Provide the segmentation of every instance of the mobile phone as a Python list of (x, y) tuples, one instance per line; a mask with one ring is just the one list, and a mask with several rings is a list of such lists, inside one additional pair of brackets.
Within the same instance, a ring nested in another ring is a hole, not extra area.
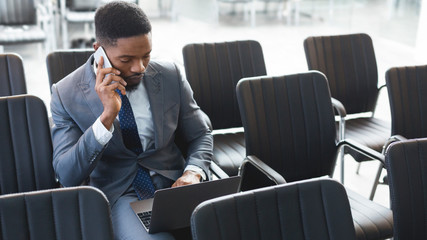
[(95, 62), (98, 64), (99, 61), (101, 56), (102, 56), (104, 61), (103, 68), (111, 68), (112, 66), (102, 46), (100, 46), (96, 51), (94, 54)]

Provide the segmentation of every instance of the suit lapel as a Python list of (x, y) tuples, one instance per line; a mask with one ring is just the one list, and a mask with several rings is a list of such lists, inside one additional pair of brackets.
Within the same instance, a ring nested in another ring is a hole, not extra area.
[(82, 79), (79, 84), (78, 84), (82, 92), (83, 98), (87, 103), (93, 114), (94, 119), (92, 120), (95, 121), (98, 116), (100, 116), (103, 111), (103, 106), (95, 90), (94, 91), (95, 85), (95, 75), (92, 64), (93, 57), (91, 57), (86, 63), (85, 67), (84, 76), (80, 79)]
[(163, 110), (164, 105), (163, 88), (161, 78), (161, 73), (156, 71), (150, 64), (144, 76), (144, 85), (147, 91), (148, 96), (150, 104), (150, 108), (152, 113), (154, 126), (155, 144), (155, 149), (156, 149), (163, 145), (163, 140), (164, 112), (164, 108)]

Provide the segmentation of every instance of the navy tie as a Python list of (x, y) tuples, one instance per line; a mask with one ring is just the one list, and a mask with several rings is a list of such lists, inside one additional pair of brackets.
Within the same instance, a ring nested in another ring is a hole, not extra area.
[[(117, 90), (122, 100), (122, 105), (119, 114), (120, 126), (122, 133), (124, 143), (127, 148), (131, 150), (138, 155), (143, 152), (134, 115), (130, 104), (129, 100), (126, 95), (122, 95), (120, 91)], [(138, 197), (140, 200), (144, 199), (153, 198), (155, 189), (148, 171), (145, 167), (139, 166), (136, 177), (133, 182), (133, 185)]]

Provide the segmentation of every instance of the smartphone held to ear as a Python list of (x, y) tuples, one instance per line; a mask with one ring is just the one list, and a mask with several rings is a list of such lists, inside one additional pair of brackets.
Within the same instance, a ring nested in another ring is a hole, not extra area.
[(95, 61), (98, 65), (101, 56), (103, 57), (104, 63), (102, 68), (111, 68), (112, 66), (103, 48), (103, 47), (100, 46), (96, 51), (94, 54)]

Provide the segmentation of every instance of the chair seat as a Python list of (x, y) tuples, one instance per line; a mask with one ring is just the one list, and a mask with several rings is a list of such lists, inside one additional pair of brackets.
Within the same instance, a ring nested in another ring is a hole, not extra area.
[(46, 33), (38, 26), (34, 26), (26, 25), (28, 26), (18, 27), (10, 27), (0, 26), (0, 32), (3, 34), (0, 34), (0, 44), (13, 44), (18, 43), (37, 42), (41, 42), (45, 41), (46, 37)]
[(213, 134), (214, 142), (213, 157), (213, 161), (230, 176), (238, 175), (238, 169), (246, 155), (244, 132), (234, 132), (232, 133)]
[[(377, 118), (367, 117), (365, 118), (359, 118), (346, 120), (345, 127), (345, 138), (354, 140), (359, 143), (377, 151), (381, 153), (383, 146), (391, 134), (391, 123)], [(346, 153), (348, 153), (358, 162), (370, 160), (372, 159), (367, 158), (359, 153), (350, 149), (346, 148)]]
[(354, 223), (356, 232), (357, 239), (361, 240), (378, 239), (385, 239), (393, 237), (393, 215), (391, 210), (381, 205), (369, 200), (361, 195), (350, 190), (346, 189), (349, 200)]

